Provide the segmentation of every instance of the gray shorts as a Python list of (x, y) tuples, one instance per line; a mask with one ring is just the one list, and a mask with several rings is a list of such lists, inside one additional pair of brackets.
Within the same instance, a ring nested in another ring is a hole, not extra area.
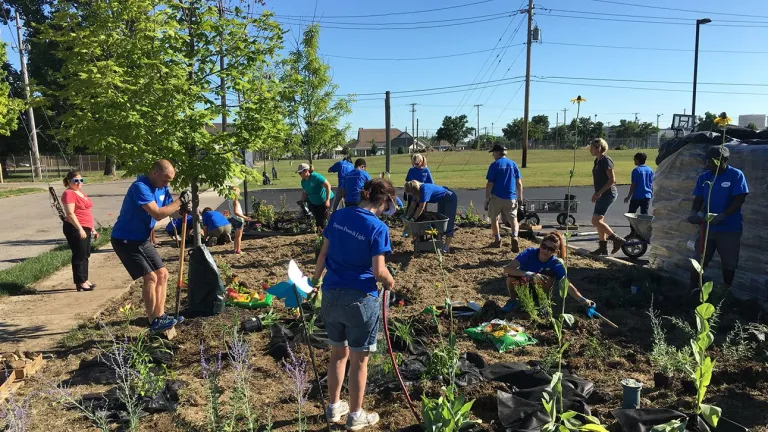
[(221, 239), (226, 235), (231, 235), (232, 227), (231, 223), (226, 225), (222, 226), (212, 229), (208, 231), (208, 238), (212, 238)]
[[(740, 241), (742, 232), (714, 232), (710, 231), (706, 244), (705, 263), (706, 268), (713, 258), (716, 250), (720, 258), (723, 270), (730, 270), (735, 271), (738, 267), (740, 247)], [(700, 244), (701, 238), (699, 235), (695, 243), (696, 253), (695, 259), (701, 260), (701, 246)]]
[(380, 299), (372, 295), (359, 290), (351, 289), (336, 289), (332, 290), (322, 290), (322, 300), (321, 307), (323, 319), (331, 346), (349, 347), (350, 351), (357, 352), (371, 352), (376, 351), (376, 344), (380, 311)]
[(611, 190), (610, 190), (603, 193), (598, 199), (594, 205), (593, 215), (601, 216), (605, 216), (609, 208), (615, 201), (617, 197), (617, 193)]

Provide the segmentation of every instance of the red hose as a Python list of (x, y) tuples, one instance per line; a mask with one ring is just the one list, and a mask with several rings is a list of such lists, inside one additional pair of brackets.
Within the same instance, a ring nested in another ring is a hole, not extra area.
[(404, 383), (397, 364), (393, 351), (390, 337), (388, 329), (387, 308), (389, 301), (389, 290), (383, 289), (384, 294), (382, 304), (382, 318), (384, 326), (384, 331), (389, 354), (391, 360), (398, 380), (408, 404), (418, 423), (421, 424), (422, 420), (413, 403)]

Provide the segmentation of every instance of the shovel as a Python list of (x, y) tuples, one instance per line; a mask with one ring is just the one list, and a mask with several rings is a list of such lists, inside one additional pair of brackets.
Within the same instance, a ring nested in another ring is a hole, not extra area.
[(177, 284), (176, 292), (175, 315), (177, 317), (179, 316), (180, 302), (180, 292), (183, 285), (184, 266), (185, 254), (186, 250), (185, 249), (187, 226), (187, 219), (186, 215), (182, 215), (182, 233), (180, 251), (180, 255), (179, 274)]

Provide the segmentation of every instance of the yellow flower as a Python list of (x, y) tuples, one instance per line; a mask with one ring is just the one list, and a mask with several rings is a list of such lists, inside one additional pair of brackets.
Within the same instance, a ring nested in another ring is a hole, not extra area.
[(583, 99), (580, 95), (575, 98), (570, 100), (571, 103), (575, 103), (579, 104), (587, 101), (584, 97)]
[(437, 229), (436, 228), (432, 228), (425, 231), (425, 235), (426, 234), (434, 236), (437, 236), (439, 233)]
[(732, 119), (724, 112), (722, 112), (718, 117), (714, 119), (714, 123), (720, 127), (720, 128), (725, 129), (727, 128), (728, 124), (732, 123)]

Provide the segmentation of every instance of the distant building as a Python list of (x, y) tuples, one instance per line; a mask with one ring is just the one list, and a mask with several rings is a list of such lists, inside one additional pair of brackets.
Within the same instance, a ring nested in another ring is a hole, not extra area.
[(738, 120), (738, 125), (742, 127), (747, 127), (750, 123), (754, 123), (758, 129), (764, 129), (766, 126), (766, 114), (751, 114), (747, 115), (739, 115)]
[[(372, 149), (374, 142), (376, 146), (376, 155), (383, 155), (386, 150), (386, 129), (371, 129), (359, 128), (357, 141), (349, 145), (352, 156), (374, 156)], [(415, 139), (407, 132), (403, 132), (396, 128), (390, 128), (390, 136), (391, 150), (393, 154), (399, 154), (398, 148), (403, 148), (403, 153), (409, 153), (414, 151), (423, 151), (426, 147), (425, 143), (420, 139)]]

